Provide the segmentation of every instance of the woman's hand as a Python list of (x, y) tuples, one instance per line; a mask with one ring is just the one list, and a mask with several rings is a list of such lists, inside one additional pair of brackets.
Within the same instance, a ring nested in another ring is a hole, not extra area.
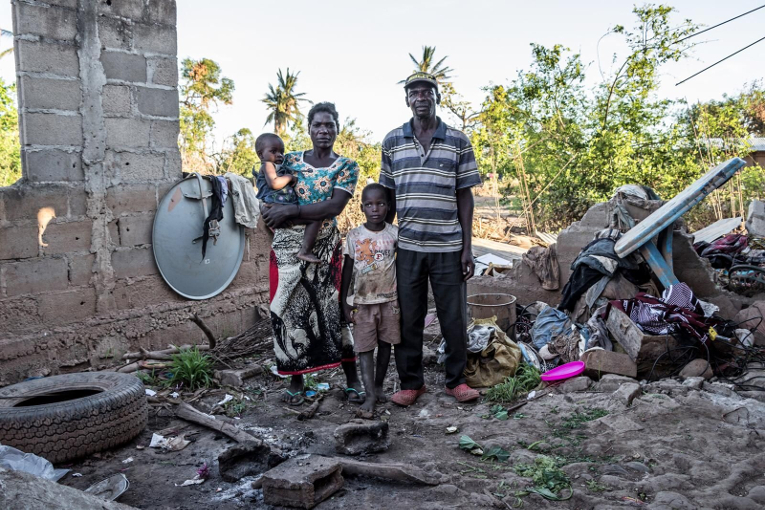
[(265, 224), (270, 228), (274, 229), (289, 226), (289, 220), (297, 216), (297, 212), (298, 206), (294, 205), (262, 204), (261, 211)]

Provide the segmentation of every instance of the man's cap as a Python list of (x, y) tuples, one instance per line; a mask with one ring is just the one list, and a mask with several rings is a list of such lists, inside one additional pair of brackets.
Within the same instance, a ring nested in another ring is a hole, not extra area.
[(414, 84), (419, 82), (423, 83), (427, 83), (433, 86), (438, 91), (438, 83), (435, 76), (429, 73), (423, 72), (416, 72), (408, 77), (405, 81), (404, 88), (406, 89)]

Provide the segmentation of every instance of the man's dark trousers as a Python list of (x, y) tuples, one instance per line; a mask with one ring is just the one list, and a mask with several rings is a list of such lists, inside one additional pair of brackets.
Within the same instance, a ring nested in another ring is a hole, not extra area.
[(466, 285), (463, 279), (461, 264), (461, 251), (451, 252), (428, 253), (399, 249), (396, 260), (397, 282), (401, 314), (401, 343), (394, 348), (396, 364), (403, 390), (418, 390), (424, 385), (422, 358), (424, 323), (428, 307), (428, 278), (434, 295), (440, 327), (446, 342), (445, 383), (448, 388), (453, 388), (465, 382), (463, 373), (466, 365), (467, 325)]

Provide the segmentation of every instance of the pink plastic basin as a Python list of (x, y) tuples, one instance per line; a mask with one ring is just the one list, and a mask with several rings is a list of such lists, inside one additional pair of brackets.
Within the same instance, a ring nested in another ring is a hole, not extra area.
[(585, 363), (581, 361), (574, 361), (565, 364), (546, 372), (540, 376), (541, 380), (546, 381), (557, 381), (575, 377), (584, 372), (585, 368)]

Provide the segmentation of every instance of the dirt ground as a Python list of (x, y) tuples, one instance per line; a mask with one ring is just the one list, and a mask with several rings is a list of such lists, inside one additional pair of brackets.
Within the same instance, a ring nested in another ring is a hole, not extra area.
[[(609, 376), (598, 383), (580, 380), (537, 391), (537, 398), (516, 411), (505, 422), (492, 417), (490, 402), (460, 405), (443, 393), (443, 371), (428, 355), (427, 394), (407, 410), (388, 403), (378, 408), (390, 427), (391, 446), (386, 452), (362, 458), (368, 462), (403, 462), (441, 476), (440, 486), (424, 487), (363, 477), (347, 477), (344, 489), (316, 508), (350, 508), (547, 508), (602, 509), (641, 507), (648, 509), (760, 509), (765, 505), (765, 403), (739, 395), (723, 383), (668, 379), (638, 387), (635, 381)], [(120, 471), (130, 479), (130, 488), (118, 501), (142, 509), (265, 508), (261, 491), (250, 488), (254, 475), (231, 484), (221, 480), (216, 457), (235, 442), (220, 433), (174, 418), (171, 404), (153, 405), (148, 426), (139, 437), (119, 448), (76, 462), (61, 483), (81, 489)], [(353, 418), (356, 407), (343, 401), (343, 378), (340, 370), (316, 374), (314, 382), (328, 382), (332, 386), (314, 419), (297, 422), (294, 412), (279, 400), (284, 382), (269, 373), (246, 380), (249, 386), (242, 392), (220, 389), (211, 390), (192, 405), (207, 413), (228, 391), (238, 398), (228, 409), (229, 414), (240, 413), (237, 425), (296, 456), (310, 453), (336, 457), (333, 430)], [(524, 490), (535, 485), (531, 478), (519, 476), (515, 469), (544, 455), (555, 460), (572, 484), (559, 494), (567, 501), (550, 501)], [(153, 433), (170, 427), (192, 441), (184, 450), (170, 453), (148, 447)], [(466, 434), (485, 448), (500, 446), (510, 454), (506, 462), (484, 461), (457, 447), (461, 436)], [(206, 462), (211, 475), (203, 484), (179, 487)], [(392, 393), (397, 376), (391, 362), (386, 392)], [(458, 427), (459, 433), (447, 434), (446, 427)], [(247, 361), (268, 364), (267, 357)]]

